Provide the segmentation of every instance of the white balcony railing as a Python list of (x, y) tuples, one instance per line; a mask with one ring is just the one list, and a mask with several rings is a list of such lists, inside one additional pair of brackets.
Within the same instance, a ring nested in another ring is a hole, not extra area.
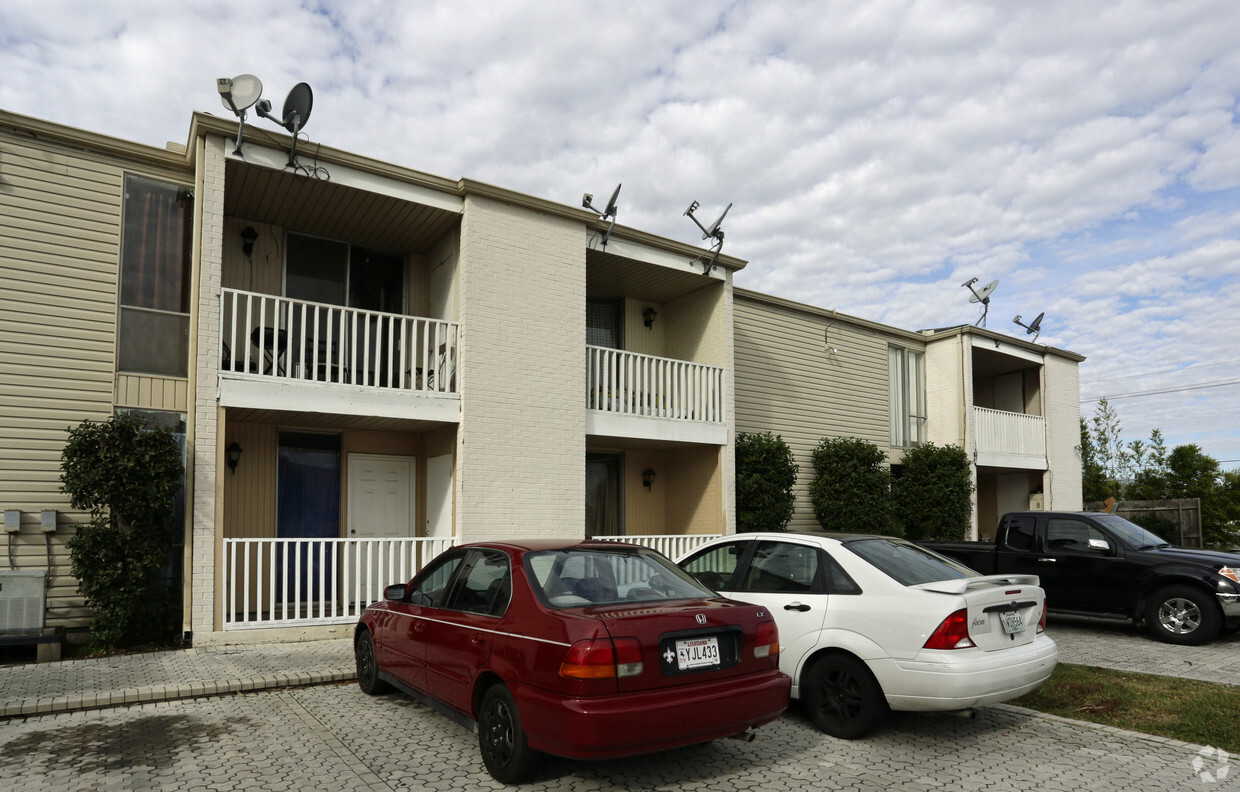
[(723, 405), (723, 368), (595, 346), (587, 346), (587, 408), (611, 413), (720, 423), (725, 420)]
[(331, 305), (225, 288), (221, 298), (221, 371), (259, 378), (312, 380), (382, 388), (456, 394), (459, 323)]
[[(224, 630), (231, 630), (345, 624), (355, 623), (368, 604), (382, 599), (384, 587), (412, 579), (430, 560), (456, 544), (452, 538), (317, 539), (225, 538), (223, 553), (224, 580), (223, 611)], [(602, 540), (627, 542), (652, 548), (675, 560), (720, 534), (593, 537)]]
[(368, 604), (382, 599), (385, 586), (409, 581), (426, 563), (454, 544), (452, 538), (338, 539), (275, 539), (241, 538), (224, 540), (224, 630), (354, 623)]
[(1019, 457), (1045, 457), (1046, 451), (1045, 420), (1042, 416), (1008, 412), (974, 406), (974, 419), (976, 447), (979, 454), (992, 454)]
[(635, 544), (653, 549), (674, 560), (683, 556), (712, 539), (719, 538), (723, 534), (690, 534), (688, 535), (649, 535), (601, 536), (589, 537), (594, 540), (623, 542)]

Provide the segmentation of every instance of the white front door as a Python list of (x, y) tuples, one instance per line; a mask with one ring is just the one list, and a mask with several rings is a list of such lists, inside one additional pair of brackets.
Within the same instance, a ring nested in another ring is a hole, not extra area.
[[(415, 461), (414, 457), (361, 454), (348, 454), (348, 485), (347, 538), (371, 540), (414, 536), (414, 495)], [(392, 543), (362, 542), (350, 550), (354, 557), (344, 561), (350, 568), (347, 573), (357, 576), (348, 585), (354, 600), (369, 602), (381, 599), (384, 586), (404, 580), (390, 578), (410, 569), (410, 561), (399, 557), (400, 553)]]

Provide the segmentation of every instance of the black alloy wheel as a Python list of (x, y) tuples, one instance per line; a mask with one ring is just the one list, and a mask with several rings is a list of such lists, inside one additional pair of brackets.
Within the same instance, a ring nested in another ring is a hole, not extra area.
[(389, 691), (391, 686), (379, 678), (379, 672), (376, 653), (371, 635), (368, 630), (363, 630), (356, 641), (355, 652), (358, 684), (363, 693), (370, 695), (376, 695)]
[(486, 768), (495, 779), (506, 784), (520, 783), (532, 774), (538, 762), (538, 753), (528, 747), (515, 702), (509, 690), (502, 684), (496, 684), (487, 691), (482, 700), (478, 720), (479, 747)]
[(866, 666), (854, 657), (834, 653), (818, 660), (805, 673), (801, 695), (816, 727), (826, 734), (843, 739), (856, 739), (869, 733), (881, 723), (889, 710), (881, 689)]

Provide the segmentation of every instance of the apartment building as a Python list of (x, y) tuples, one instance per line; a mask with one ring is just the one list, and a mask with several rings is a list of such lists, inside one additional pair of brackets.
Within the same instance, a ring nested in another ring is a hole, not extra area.
[(924, 442), (962, 447), (970, 459), (974, 487), (971, 538), (992, 538), (1001, 513), (1026, 509), (1080, 510), (1082, 503), (1079, 447), (1079, 384), (1077, 368), (1082, 356), (973, 326), (916, 331), (902, 329), (738, 288), (735, 292), (736, 431), (771, 432), (783, 436), (799, 465), (795, 510), (790, 530), (820, 530), (808, 494), (814, 475), (810, 454), (823, 437), (858, 437), (879, 446), (893, 466), (900, 465), (906, 450)]

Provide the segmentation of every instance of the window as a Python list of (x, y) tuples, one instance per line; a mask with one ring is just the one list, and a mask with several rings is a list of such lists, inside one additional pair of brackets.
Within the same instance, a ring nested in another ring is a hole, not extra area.
[(868, 538), (850, 541), (845, 544), (846, 549), (852, 552), (905, 586), (912, 586), (932, 582), (970, 577), (976, 577), (978, 573), (959, 563), (902, 540), (882, 538)]
[(1013, 517), (1008, 519), (1006, 541), (1006, 546), (1015, 550), (1026, 551), (1034, 549), (1034, 543), (1036, 520), (1032, 517)]
[[(1052, 518), (1047, 521), (1047, 550), (1052, 553), (1061, 551), (1106, 554), (1109, 550), (1109, 544), (1102, 532), (1085, 522), (1073, 519)], [(1096, 541), (1091, 545), (1091, 540)]]
[(455, 575), (465, 556), (464, 550), (439, 558), (418, 577), (409, 595), (409, 601), (421, 605), (438, 608), (443, 607), (449, 584)]
[(477, 551), (470, 554), (468, 569), (455, 586), (446, 607), (453, 610), (497, 616), (502, 615), (508, 605), (511, 589), (511, 582), (506, 555), (497, 551)]
[(926, 418), (924, 353), (903, 347), (889, 346), (890, 411), (890, 438), (892, 447), (909, 447), (918, 445), (925, 441), (925, 424)]
[(616, 349), (620, 349), (622, 344), (621, 317), (621, 301), (613, 299), (601, 299), (589, 298), (587, 302), (586, 322), (587, 320), (586, 339), (587, 345)]
[(715, 591), (733, 589), (732, 579), (745, 548), (749, 545), (748, 541), (729, 542), (729, 543), (702, 551), (685, 562), (682, 567), (705, 585)]
[(743, 588), (744, 591), (766, 592), (811, 593), (814, 589), (814, 583), (818, 570), (818, 557), (816, 548), (810, 546), (779, 542), (760, 542), (755, 550)]
[(123, 235), (121, 249), (119, 322), (118, 327), (118, 370), (178, 377), (188, 377), (188, 346), (190, 289), (192, 198), (188, 190), (179, 186), (126, 175), (123, 215)]

